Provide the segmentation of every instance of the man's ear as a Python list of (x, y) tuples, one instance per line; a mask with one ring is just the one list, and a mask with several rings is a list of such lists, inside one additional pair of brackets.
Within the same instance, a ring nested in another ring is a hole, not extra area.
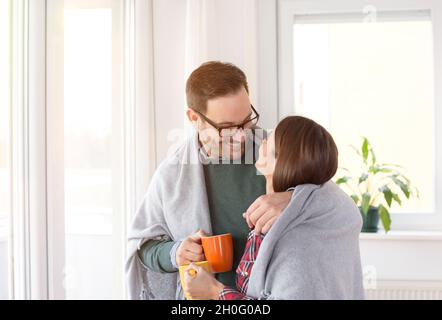
[(197, 126), (197, 122), (199, 118), (199, 116), (195, 111), (190, 108), (188, 108), (186, 112), (188, 118), (192, 125), (193, 126), (196, 128)]

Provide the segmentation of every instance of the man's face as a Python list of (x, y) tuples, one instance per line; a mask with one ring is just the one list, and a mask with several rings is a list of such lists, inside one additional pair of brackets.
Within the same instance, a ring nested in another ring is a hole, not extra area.
[[(226, 127), (241, 124), (253, 116), (249, 97), (244, 87), (241, 90), (234, 94), (213, 99), (208, 101), (205, 116), (220, 127)], [(200, 140), (209, 156), (214, 157), (221, 157), (225, 159), (240, 159), (244, 152), (245, 138), (246, 133), (240, 130), (232, 136), (220, 137), (219, 131), (200, 117), (197, 118)]]

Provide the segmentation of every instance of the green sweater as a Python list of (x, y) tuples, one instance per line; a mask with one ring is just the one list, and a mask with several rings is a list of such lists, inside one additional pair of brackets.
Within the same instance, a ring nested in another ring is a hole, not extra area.
[[(234, 259), (234, 263), (232, 271), (216, 275), (217, 279), (224, 284), (235, 288), (235, 272), (243, 253), (245, 246), (249, 229), (245, 220), (242, 215), (247, 209), (257, 198), (265, 193), (265, 178), (257, 173), (256, 167), (252, 164), (209, 164), (203, 166), (204, 170), (206, 185), (213, 235), (231, 233), (233, 238)], [(177, 272), (170, 260), (170, 251), (174, 243), (173, 241), (162, 241), (152, 240), (147, 242), (141, 247), (140, 256), (145, 265), (152, 270), (159, 272)]]

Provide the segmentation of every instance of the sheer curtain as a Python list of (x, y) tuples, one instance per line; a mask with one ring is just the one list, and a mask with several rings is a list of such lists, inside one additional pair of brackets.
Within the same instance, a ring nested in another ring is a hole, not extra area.
[(257, 100), (258, 54), (258, 37), (257, 33), (258, 29), (258, 5), (257, 0), (246, 0), (242, 1), (228, 0), (216, 0), (212, 1), (196, 0), (187, 0), (186, 13), (185, 80), (190, 73), (202, 63), (211, 60), (219, 60), (234, 63), (244, 71), (248, 77), (252, 100)]

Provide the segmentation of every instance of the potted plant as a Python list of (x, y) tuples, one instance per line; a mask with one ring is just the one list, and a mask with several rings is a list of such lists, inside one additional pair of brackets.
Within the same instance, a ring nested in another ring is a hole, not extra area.
[(363, 225), (362, 232), (377, 232), (379, 219), (380, 219), (386, 232), (390, 231), (391, 219), (389, 211), (394, 201), (402, 206), (404, 195), (407, 200), (411, 197), (419, 197), (419, 193), (417, 189), (412, 187), (410, 181), (405, 175), (401, 173), (401, 166), (393, 164), (378, 163), (374, 150), (367, 138), (364, 137), (360, 149), (351, 146), (362, 161), (362, 172), (358, 175), (353, 175), (347, 168), (340, 168), (345, 174), (336, 180), (336, 183), (342, 187), (348, 193), (359, 208), (363, 219)]

